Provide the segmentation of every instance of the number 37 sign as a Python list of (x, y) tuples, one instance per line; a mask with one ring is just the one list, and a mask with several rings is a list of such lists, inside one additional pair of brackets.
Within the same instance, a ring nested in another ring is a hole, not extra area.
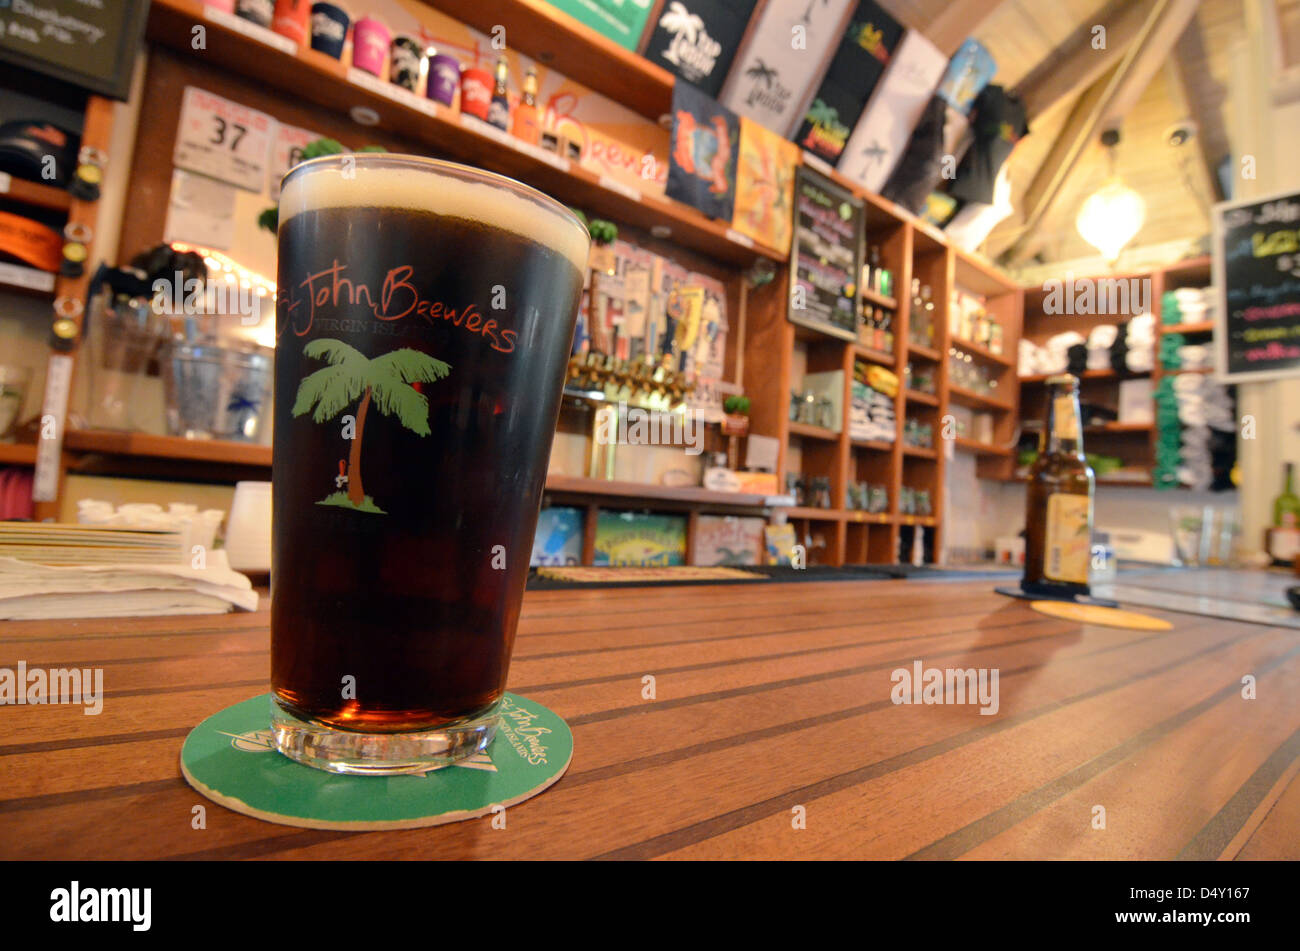
[(174, 154), (174, 164), (180, 168), (212, 177), (253, 192), (263, 191), (267, 177), (268, 154), (276, 123), (271, 116), (191, 86), (186, 86)]

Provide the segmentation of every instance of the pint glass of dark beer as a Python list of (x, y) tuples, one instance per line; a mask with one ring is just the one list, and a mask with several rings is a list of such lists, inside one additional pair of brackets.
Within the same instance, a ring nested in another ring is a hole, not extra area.
[(297, 761), (336, 772), (386, 774), (428, 770), (483, 751), (495, 735), (585, 271), (589, 237), (581, 222), (559, 203), (513, 180), (449, 163), (387, 153), (319, 158), (296, 166), (283, 180), (280, 204), (273, 469), (272, 724), (278, 750)]

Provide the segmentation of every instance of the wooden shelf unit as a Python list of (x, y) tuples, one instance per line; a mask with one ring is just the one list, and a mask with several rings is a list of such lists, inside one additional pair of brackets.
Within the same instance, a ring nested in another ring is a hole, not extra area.
[[(893, 307), (894, 351), (885, 351), (795, 327), (787, 322), (783, 305), (790, 275), (784, 274), (776, 306), (750, 307), (746, 340), (745, 389), (764, 412), (753, 420), (755, 431), (778, 437), (781, 443), (780, 473), (783, 483), (787, 472), (831, 479), (831, 510), (796, 508), (787, 513), (801, 542), (823, 540), (819, 558), (830, 564), (893, 563), (900, 559), (900, 540), (917, 526), (933, 531), (932, 551), (942, 552), (943, 504), (946, 461), (940, 435), (951, 402), (961, 402), (964, 393), (949, 386), (947, 353), (949, 349), (948, 308), (954, 286), (987, 296), (990, 313), (1003, 325), (1006, 352), (1016, 353), (1020, 330), (1021, 295), (1018, 285), (982, 260), (949, 247), (939, 233), (891, 203), (864, 191), (834, 172), (831, 180), (866, 200), (866, 244), (880, 246), (882, 264), (893, 272), (896, 298), (864, 293), (867, 305)], [(808, 427), (788, 420), (789, 391), (800, 389), (798, 366), (812, 372), (842, 369), (845, 377), (844, 411), (849, 407), (854, 362), (860, 361), (886, 366), (900, 378), (894, 405), (897, 430), (893, 442), (854, 439), (849, 435), (847, 419), (836, 443), (809, 438)], [(1008, 401), (974, 399), (980, 410), (994, 414), (996, 438), (1010, 443), (1016, 429), (1014, 360), (980, 348)], [(919, 347), (908, 343), (911, 302), (910, 290), (913, 277), (930, 286), (934, 310), (935, 347)], [(889, 511), (874, 514), (847, 508), (847, 489), (853, 481), (888, 487)], [(904, 446), (901, 434), (909, 414), (932, 426), (936, 448)], [(903, 387), (908, 361), (925, 364), (935, 372), (936, 393), (928, 394)], [(900, 489), (904, 487), (929, 491), (932, 516), (905, 515), (900, 510)], [(1008, 448), (989, 452), (976, 463), (999, 477), (1010, 476), (1014, 461)]]
[[(150, 7), (147, 37), (188, 57), (192, 54), (192, 31), (196, 23), (205, 23), (207, 39), (202, 63), (253, 81), (267, 89), (291, 92), (294, 97), (346, 117), (357, 105), (373, 110), (379, 118), (375, 128), (417, 144), (425, 152), (458, 160), (517, 178), (565, 202), (622, 224), (670, 229), (673, 243), (733, 265), (748, 267), (758, 258), (785, 263), (786, 254), (751, 241), (689, 206), (662, 196), (644, 193), (621, 183), (614, 186), (580, 165), (522, 143), (473, 118), (409, 94), (392, 84), (364, 85), (350, 81), (347, 65), (303, 45), (294, 55), (204, 18), (204, 5), (196, 0), (154, 0)], [(571, 23), (591, 36), (572, 32), (567, 49), (584, 51), (565, 56), (560, 65), (571, 76), (571, 63), (608, 60), (606, 45), (594, 43), (598, 36), (562, 14), (548, 16), (547, 4), (513, 1), (503, 4), (436, 4), (455, 16), (454, 7), (480, 8), (470, 25), (483, 17), (491, 24), (504, 23), (496, 9), (500, 6), (532, 22)], [(519, 28), (507, 33), (525, 43), (529, 31)], [(655, 117), (669, 109), (672, 82), (667, 83), (668, 98)], [(615, 90), (607, 76), (593, 88)], [(634, 88), (648, 88), (641, 81)]]
[(11, 201), (50, 211), (66, 213), (71, 209), (72, 197), (69, 192), (63, 189), (15, 178), (10, 178), (4, 190), (0, 190), (0, 202)]
[(8, 443), (0, 442), (0, 466), (34, 466), (36, 458), (36, 445), (29, 443)]
[[(1156, 320), (1155, 362), (1152, 371), (1127, 372), (1111, 369), (1087, 370), (1079, 375), (1083, 400), (1118, 407), (1118, 385), (1125, 380), (1151, 379), (1154, 394), (1164, 376), (1185, 373), (1214, 373), (1214, 368), (1164, 369), (1159, 358), (1159, 339), (1166, 334), (1212, 334), (1216, 326), (1210, 321), (1181, 325), (1165, 325), (1162, 320), (1163, 293), (1182, 287), (1211, 285), (1211, 258), (1203, 256), (1134, 274), (1097, 276), (1098, 280), (1137, 280), (1150, 282), (1149, 310)], [(1144, 477), (1097, 478), (1097, 486), (1152, 487), (1150, 472), (1155, 463), (1158, 430), (1154, 423), (1113, 423), (1085, 426), (1085, 446), (1089, 451), (1118, 456), (1128, 464), (1149, 470)], [(1046, 293), (1042, 287), (1024, 288), (1025, 324), (1024, 338), (1040, 344), (1051, 335), (1072, 329), (1086, 336), (1095, 325), (1122, 323), (1138, 312), (1131, 307), (1127, 312), (1085, 315), (1044, 314), (1042, 305)], [(1045, 390), (1042, 384), (1051, 374), (1036, 374), (1020, 377), (1022, 425), (1025, 435), (1040, 431)]]
[[(909, 413), (930, 422), (937, 437), (950, 404), (947, 363), (949, 294), (959, 285), (989, 296), (991, 310), (1003, 321), (1007, 352), (1014, 352), (1020, 329), (1020, 296), (1014, 284), (982, 259), (949, 247), (941, 232), (832, 171), (831, 178), (867, 203), (867, 235), (895, 276), (895, 297), (865, 292), (867, 303), (893, 310), (895, 346), (888, 352), (795, 327), (786, 317), (791, 280), (787, 252), (757, 244), (685, 204), (612, 182), (571, 161), (526, 146), (452, 110), (373, 82), (353, 82), (344, 63), (301, 46), (293, 54), (208, 17), (200, 0), (153, 0), (148, 20), (149, 58), (145, 93), (159, 108), (142, 117), (137, 140), (154, 148), (137, 148), (132, 174), (134, 200), (127, 207), (121, 243), (127, 253), (161, 239), (170, 169), (170, 143), (179, 115), (178, 89), (191, 83), (355, 146), (369, 142), (451, 158), (510, 175), (583, 210), (613, 220), (638, 243), (724, 281), (731, 327), (726, 375), (741, 382), (751, 401), (751, 432), (776, 437), (780, 445), (778, 479), (793, 471), (827, 476), (831, 483), (831, 509), (784, 508), (816, 564), (883, 563), (897, 560), (901, 533), (921, 526), (933, 531), (932, 550), (942, 551), (944, 450), (904, 448), (900, 433)], [(673, 81), (670, 74), (582, 26), (543, 0), (501, 0), (492, 4), (439, 0), (433, 5), (481, 31), (504, 25), (510, 45), (594, 89), (606, 90), (643, 117), (658, 121), (670, 110)], [(130, 467), (133, 473), (189, 471), (267, 477), (271, 456), (266, 447), (135, 434), (71, 431), (65, 449), (65, 466), (82, 471)], [(690, 534), (701, 511), (768, 513), (775, 498), (553, 475), (546, 484), (547, 498), (575, 500), (593, 517), (602, 509), (650, 508), (686, 512)], [(894, 409), (898, 428), (893, 442), (851, 439), (847, 417), (853, 369), (857, 359), (884, 365), (900, 377)], [(808, 372), (843, 370), (845, 418), (840, 432), (790, 422), (788, 411), (797, 355)], [(906, 345), (912, 277), (930, 285), (936, 309), (934, 347)], [(872, 513), (847, 508), (847, 486), (858, 480), (887, 486), (889, 511)], [(935, 374), (936, 393), (908, 392), (901, 384), (909, 361), (929, 361)], [(904, 515), (898, 510), (903, 486), (929, 491), (933, 515)], [(747, 269), (763, 258), (777, 265), (776, 279), (754, 288), (747, 281)], [(379, 122), (364, 131), (346, 117), (358, 106), (373, 111)], [(1014, 406), (993, 402), (999, 436), (1014, 414)], [(205, 26), (204, 56), (193, 57), (194, 25)], [(138, 171), (152, 165), (164, 170), (146, 179), (147, 188), (135, 189)], [(1010, 368), (1010, 361), (982, 350), (971, 352), (996, 367)], [(589, 517), (585, 560), (590, 560), (594, 521)], [(61, 201), (47, 192), (30, 192), (32, 201)]]
[(574, 19), (545, 0), (434, 0), (432, 5), (458, 20), (489, 36), (503, 26), (508, 45), (551, 67), (557, 67), (568, 77), (593, 89), (615, 91), (620, 104), (656, 122), (670, 112), (674, 77), (667, 71)]

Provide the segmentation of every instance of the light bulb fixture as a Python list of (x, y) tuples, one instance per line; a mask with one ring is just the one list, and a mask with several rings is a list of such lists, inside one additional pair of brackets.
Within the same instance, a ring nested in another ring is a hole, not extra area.
[(1076, 218), (1076, 227), (1080, 235), (1100, 252), (1109, 264), (1113, 264), (1126, 244), (1138, 233), (1145, 219), (1145, 202), (1137, 192), (1125, 184), (1115, 170), (1115, 149), (1120, 137), (1117, 129), (1104, 131), (1101, 141), (1108, 150), (1109, 173), (1105, 184), (1085, 200)]

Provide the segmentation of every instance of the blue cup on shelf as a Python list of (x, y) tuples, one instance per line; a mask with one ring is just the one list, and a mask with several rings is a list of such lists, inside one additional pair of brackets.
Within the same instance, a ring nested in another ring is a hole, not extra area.
[(337, 4), (326, 2), (315, 2), (311, 8), (311, 48), (337, 59), (341, 59), (350, 22), (350, 17), (347, 11)]

